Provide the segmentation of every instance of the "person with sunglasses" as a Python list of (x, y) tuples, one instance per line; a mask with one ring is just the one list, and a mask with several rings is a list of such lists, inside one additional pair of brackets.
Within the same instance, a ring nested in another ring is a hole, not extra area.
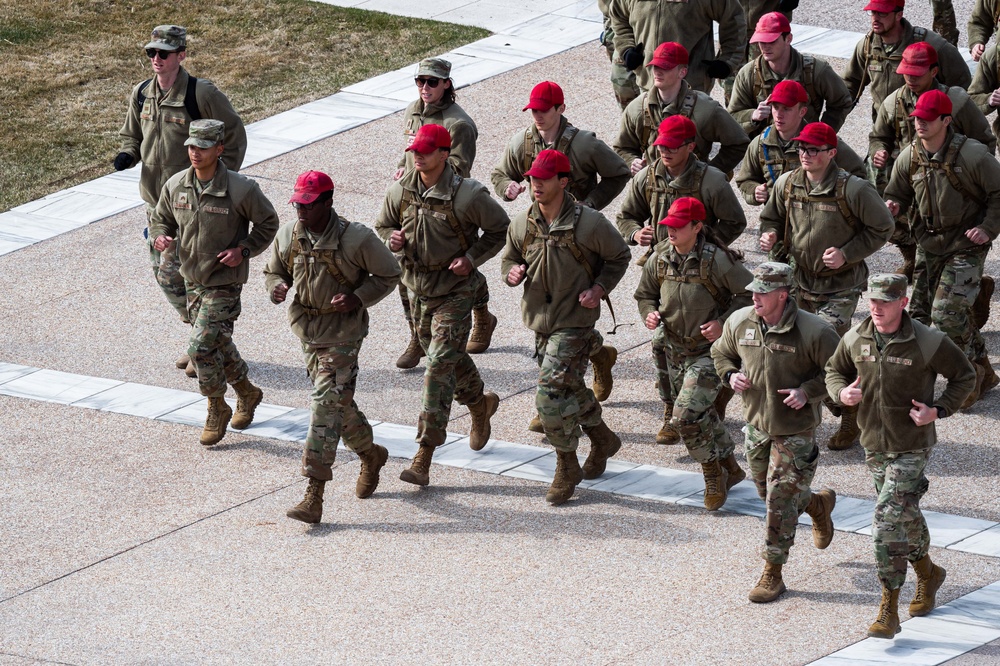
[(298, 176), (290, 202), (296, 211), (297, 222), (283, 225), (276, 234), (270, 259), (264, 271), (266, 291), (275, 305), (286, 301), (290, 288), (296, 289), (287, 310), (293, 332), (300, 338), (309, 376), (313, 384), (310, 424), (303, 451), (301, 474), (309, 479), (303, 500), (285, 515), (309, 524), (321, 521), (325, 483), (331, 480), (339, 440), (342, 436), (347, 447), (359, 456), (361, 463), (355, 493), (358, 498), (370, 498), (379, 484), (379, 472), (388, 459), (387, 448), (374, 444), (372, 427), (353, 399), (359, 370), (358, 355), (369, 328), (368, 309), (389, 294), (399, 279), (400, 267), (391, 252), (369, 227), (342, 219), (333, 207), (334, 182), (327, 174), (310, 170)]
[[(429, 124), (437, 124), (446, 128), (452, 138), (452, 149), (447, 160), (461, 177), (469, 179), (476, 154), (477, 128), (473, 120), (456, 101), (454, 84), (450, 76), (452, 63), (440, 58), (428, 58), (420, 62), (414, 79), (420, 96), (406, 108), (404, 115), (407, 146), (411, 145), (420, 127)], [(473, 327), (467, 347), (469, 354), (483, 353), (489, 348), (498, 320), (488, 309), (489, 293), (485, 278), (481, 282), (473, 312)], [(408, 346), (396, 361), (397, 368), (408, 369), (416, 367), (423, 355), (413, 324), (410, 305), (405, 287), (400, 283), (399, 292), (404, 312), (411, 334)], [(394, 175), (396, 181), (414, 165), (412, 152), (404, 151)]]
[[(796, 286), (794, 295), (799, 309), (819, 315), (842, 335), (848, 330), (869, 273), (865, 259), (881, 248), (889, 238), (894, 228), (894, 220), (872, 184), (840, 168), (834, 160), (839, 139), (832, 127), (821, 122), (806, 125), (794, 139), (798, 144), (800, 167), (779, 177), (760, 215), (760, 249), (766, 252), (779, 251), (788, 256), (793, 267)], [(857, 407), (846, 406), (840, 409), (831, 405), (831, 411), (841, 416), (840, 428), (827, 443), (829, 450), (843, 450), (852, 447), (858, 436)]]
[(843, 78), (856, 106), (865, 88), (869, 86), (872, 99), (871, 118), (875, 120), (879, 107), (889, 94), (904, 84), (903, 76), (895, 71), (906, 47), (916, 42), (927, 41), (936, 51), (939, 58), (938, 79), (946, 85), (968, 89), (972, 79), (969, 67), (956, 47), (939, 34), (923, 27), (914, 26), (903, 17), (905, 0), (871, 0), (864, 7), (864, 11), (870, 12), (872, 29), (858, 43)]
[[(221, 158), (227, 169), (239, 172), (247, 147), (247, 138), (242, 120), (226, 96), (210, 81), (190, 76), (182, 65), (186, 57), (186, 29), (176, 25), (162, 25), (154, 28), (145, 49), (155, 76), (135, 86), (131, 91), (124, 125), (120, 131), (121, 148), (113, 163), (117, 172), (141, 162), (139, 186), (140, 196), (146, 205), (147, 223), (157, 203), (163, 186), (171, 176), (188, 168), (190, 163), (185, 145), (191, 121), (202, 118), (215, 119), (225, 123), (225, 147)], [(187, 299), (175, 247), (171, 245), (162, 253), (152, 247), (153, 238), (146, 228), (146, 235), (154, 278), (170, 304), (179, 314), (183, 322), (188, 323)], [(177, 368), (185, 369), (189, 377), (197, 376), (188, 354), (183, 354), (176, 362)]]

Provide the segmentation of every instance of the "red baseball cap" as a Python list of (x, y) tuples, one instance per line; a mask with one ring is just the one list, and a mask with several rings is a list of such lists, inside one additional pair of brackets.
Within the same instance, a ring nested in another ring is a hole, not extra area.
[(688, 142), (694, 140), (696, 136), (696, 125), (688, 118), (680, 114), (666, 117), (659, 125), (657, 138), (653, 143), (654, 146), (664, 146), (671, 149), (676, 149)]
[(335, 186), (332, 180), (327, 174), (317, 171), (307, 171), (298, 176), (294, 188), (294, 193), (288, 203), (312, 204), (322, 193), (329, 191), (333, 191)]
[(655, 66), (664, 69), (671, 69), (680, 65), (689, 65), (689, 53), (685, 47), (678, 43), (674, 42), (663, 42), (655, 49), (653, 57), (646, 67)]
[(564, 96), (561, 87), (556, 83), (549, 81), (543, 81), (535, 86), (530, 93), (528, 104), (521, 110), (524, 111), (529, 109), (543, 111), (547, 111), (554, 106), (558, 106), (564, 104)]
[(903, 9), (906, 0), (871, 0), (863, 9), (863, 11), (874, 11), (882, 13), (887, 13), (892, 12), (898, 9)]
[(695, 221), (704, 221), (706, 217), (706, 211), (702, 202), (696, 198), (692, 197), (680, 197), (673, 202), (669, 208), (667, 216), (658, 223), (672, 228), (681, 228)]
[(787, 106), (793, 106), (800, 103), (808, 103), (809, 100), (807, 91), (803, 85), (796, 81), (790, 80), (782, 80), (776, 84), (770, 95), (766, 100), (768, 104), (777, 103)]
[(935, 89), (924, 93), (919, 97), (914, 109), (909, 115), (912, 117), (920, 118), (926, 120), (934, 120), (943, 115), (950, 115), (953, 109), (953, 105), (947, 94), (939, 90)]
[(749, 41), (751, 43), (763, 42), (768, 43), (776, 41), (782, 34), (791, 32), (791, 27), (787, 18), (779, 12), (772, 12), (763, 15), (758, 21), (754, 32)]
[(544, 180), (550, 179), (561, 173), (568, 173), (572, 170), (568, 157), (561, 152), (551, 149), (545, 149), (540, 152), (533, 162), (530, 169), (523, 175), (538, 178)]
[(417, 132), (412, 143), (404, 150), (425, 154), (430, 153), (438, 149), (444, 148), (451, 149), (451, 135), (445, 127), (435, 124), (428, 124), (420, 127)]
[(838, 147), (838, 140), (836, 132), (832, 127), (822, 122), (814, 122), (806, 125), (802, 129), (800, 133), (793, 140), (802, 143), (818, 146), (827, 145), (833, 148)]
[(905, 48), (902, 54), (902, 58), (900, 63), (896, 69), (896, 74), (921, 76), (927, 73), (930, 69), (938, 64), (938, 57), (937, 52), (933, 46), (926, 42), (916, 42)]

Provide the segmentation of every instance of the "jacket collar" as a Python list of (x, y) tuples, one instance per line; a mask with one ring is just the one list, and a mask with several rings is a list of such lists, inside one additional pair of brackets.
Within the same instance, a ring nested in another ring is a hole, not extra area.
[[(221, 159), (219, 159), (217, 165), (215, 176), (207, 188), (201, 193), (213, 196), (222, 197), (226, 195), (228, 190), (228, 169)], [(197, 179), (194, 167), (189, 167), (185, 172), (183, 180), (183, 184), (187, 187), (194, 189)]]
[[(327, 226), (312, 245), (313, 249), (319, 250), (324, 249), (328, 249), (335, 250), (339, 248), (339, 243), (343, 230), (347, 225), (346, 221), (340, 219), (335, 209), (331, 209), (331, 213), (329, 222)], [(293, 231), (293, 236), (303, 242), (308, 243), (312, 243), (304, 226), (300, 222), (296, 221)]]
[(400, 182), (401, 187), (414, 193), (421, 199), (435, 199), (445, 201), (453, 200), (455, 193), (454, 183), (455, 174), (450, 162), (447, 162), (438, 181), (430, 188), (424, 188), (418, 172), (414, 169), (410, 170)]
[[(892, 342), (902, 342), (911, 340), (915, 338), (915, 333), (913, 323), (909, 313), (903, 310), (900, 328), (893, 338)], [(872, 318), (870, 316), (858, 325), (857, 331), (860, 337), (868, 339), (874, 340), (876, 331)]]

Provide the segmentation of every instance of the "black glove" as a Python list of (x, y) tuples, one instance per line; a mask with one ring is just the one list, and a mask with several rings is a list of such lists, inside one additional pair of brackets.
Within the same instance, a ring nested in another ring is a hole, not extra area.
[(129, 153), (121, 152), (115, 157), (113, 164), (115, 171), (121, 171), (130, 168), (135, 163), (133, 158)]
[(797, 8), (799, 4), (799, 0), (780, 0), (778, 6), (778, 11), (787, 13)]
[(643, 46), (641, 43), (633, 47), (627, 48), (622, 55), (622, 59), (627, 70), (634, 70), (642, 66), (644, 59)]
[(732, 69), (726, 62), (719, 60), (703, 60), (702, 64), (706, 66), (706, 72), (711, 78), (718, 79), (726, 79), (732, 73)]

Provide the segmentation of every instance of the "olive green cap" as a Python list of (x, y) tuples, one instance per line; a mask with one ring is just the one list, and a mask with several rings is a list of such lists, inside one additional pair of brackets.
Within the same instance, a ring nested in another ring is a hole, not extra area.
[(418, 66), (417, 76), (427, 76), (442, 79), (446, 79), (450, 78), (451, 64), (449, 61), (439, 58), (428, 58), (421, 61)]
[(223, 141), (225, 125), (223, 121), (212, 119), (203, 119), (191, 121), (189, 128), (189, 137), (183, 145), (188, 146), (193, 145), (205, 149), (209, 148)]
[(777, 262), (765, 262), (756, 267), (753, 272), (754, 280), (746, 287), (749, 291), (757, 293), (768, 293), (782, 287), (790, 288), (793, 284), (793, 270), (788, 264)]
[(178, 50), (182, 50), (186, 48), (186, 28), (175, 25), (161, 25), (153, 29), (150, 42), (146, 44), (145, 48), (150, 48), (174, 51)]
[(870, 277), (868, 284), (868, 298), (880, 300), (888, 302), (896, 301), (906, 296), (908, 281), (905, 275), (897, 274), (878, 274)]

